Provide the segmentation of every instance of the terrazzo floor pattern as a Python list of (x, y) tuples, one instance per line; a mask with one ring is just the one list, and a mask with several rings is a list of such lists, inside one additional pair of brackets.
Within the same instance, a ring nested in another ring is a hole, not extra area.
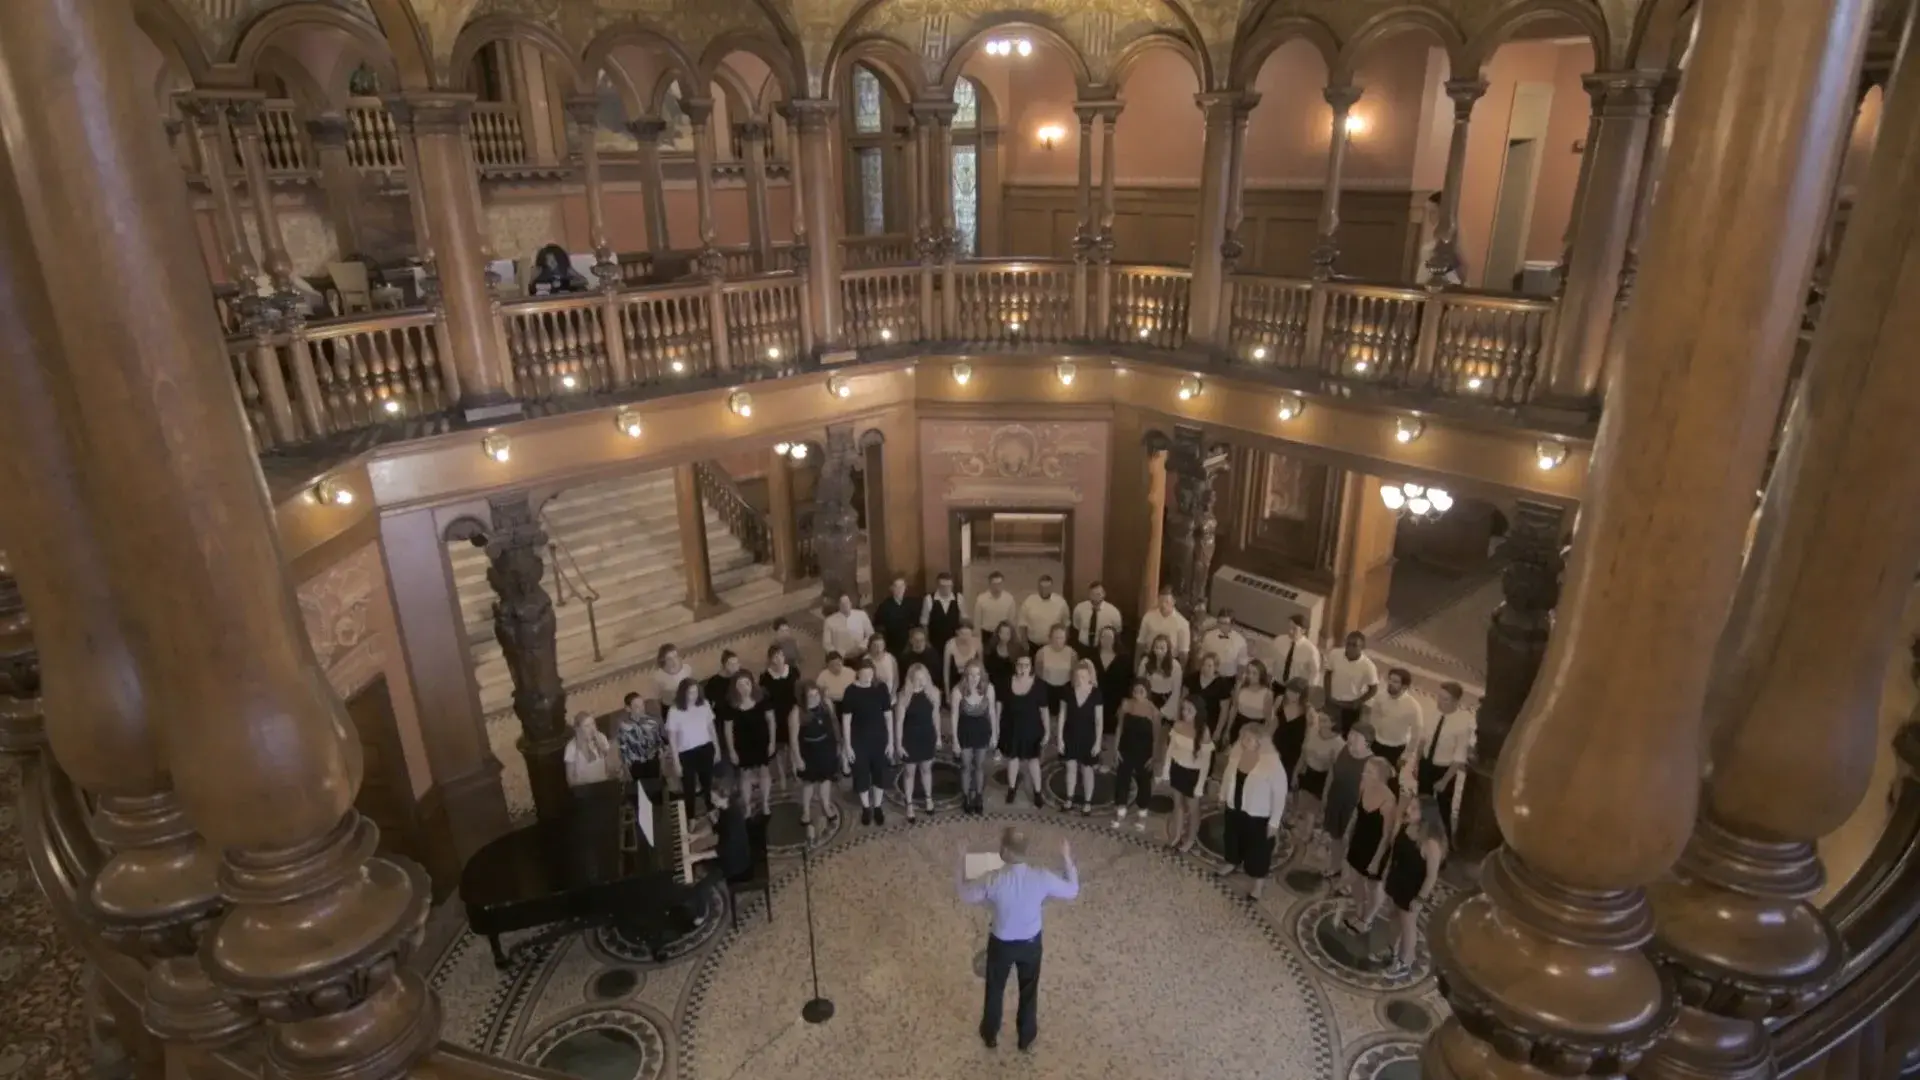
[[(986, 820), (945, 813), (907, 825), (895, 809), (886, 828), (861, 827), (843, 806), (842, 825), (811, 854), (811, 886), (823, 992), (837, 1003), (836, 1016), (818, 1028), (800, 1021), (800, 1007), (809, 996), (805, 887), (797, 856), (775, 856), (772, 922), (757, 897), (743, 901), (741, 929), (730, 929), (716, 900), (706, 924), (656, 958), (603, 930), (520, 945), (507, 972), (495, 972), (484, 942), (460, 932), (431, 970), (447, 1012), (446, 1036), (466, 1046), (592, 1080), (725, 1080), (755, 1076), (792, 1080), (1013, 1075), (1058, 1080), (1178, 1077), (1410, 1080), (1419, 1038), (1446, 1014), (1428, 971), (1424, 947), (1412, 976), (1389, 980), (1357, 959), (1390, 943), (1384, 924), (1364, 943), (1333, 930), (1339, 909), (1298, 855), (1277, 867), (1261, 902), (1244, 898), (1244, 879), (1219, 880), (1210, 855), (1179, 856), (1157, 844), (1160, 818), (1146, 834), (1110, 828), (1109, 819), (1005, 807), (996, 785)], [(1083, 881), (1080, 899), (1048, 907), (1039, 1043), (1031, 1056), (1013, 1050), (1014, 986), (1009, 986), (1001, 1048), (988, 1052), (976, 1038), (987, 915), (954, 896), (957, 849), (990, 850), (1005, 823), (1026, 822), (1038, 853), (1053, 863), (1062, 838), (1072, 841)]]

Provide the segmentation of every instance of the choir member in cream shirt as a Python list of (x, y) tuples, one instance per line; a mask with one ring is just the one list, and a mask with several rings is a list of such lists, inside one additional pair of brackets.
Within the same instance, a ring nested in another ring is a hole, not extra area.
[(1165, 635), (1172, 647), (1172, 654), (1177, 663), (1186, 664), (1193, 643), (1190, 623), (1175, 607), (1173, 591), (1170, 586), (1163, 586), (1160, 591), (1157, 606), (1142, 617), (1137, 637), (1138, 651), (1143, 655), (1156, 637)]
[(876, 633), (869, 614), (855, 606), (852, 596), (842, 595), (838, 602), (838, 609), (825, 619), (823, 635), (826, 651), (841, 653), (843, 658), (856, 658), (866, 652), (869, 639)]
[(1048, 641), (1055, 626), (1068, 626), (1070, 619), (1070, 609), (1066, 599), (1054, 592), (1054, 579), (1049, 575), (1043, 575), (1038, 582), (1038, 593), (1029, 597), (1022, 603), (1019, 614), (1019, 624), (1029, 645), (1035, 648)]
[(988, 576), (988, 588), (976, 596), (974, 604), (973, 621), (975, 627), (984, 640), (990, 640), (1001, 623), (1016, 624), (1018, 602), (1012, 594), (1004, 589), (1004, 576), (995, 570)]

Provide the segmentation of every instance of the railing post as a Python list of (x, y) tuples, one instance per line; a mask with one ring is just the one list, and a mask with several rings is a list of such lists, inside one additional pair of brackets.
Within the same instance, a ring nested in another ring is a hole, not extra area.
[(726, 372), (732, 370), (733, 364), (729, 351), (729, 332), (727, 324), (727, 306), (726, 283), (722, 277), (710, 275), (707, 279), (706, 301), (709, 309), (709, 327), (715, 372)]
[(289, 330), (288, 355), (298, 393), (300, 410), (307, 429), (307, 438), (318, 438), (328, 433), (327, 411), (318, 380), (306, 323), (302, 320), (293, 323)]
[(293, 267), (287, 251), (278, 215), (272, 203), (272, 190), (263, 155), (260, 121), (262, 99), (250, 97), (229, 101), (229, 124), (241, 158), (263, 253), (262, 268), (270, 279), (276, 292), (290, 292)]
[(608, 358), (610, 381), (613, 389), (625, 389), (633, 383), (624, 332), (623, 301), (617, 279), (608, 279), (602, 284), (599, 311)]
[(798, 263), (796, 298), (798, 313), (801, 357), (812, 358), (814, 354), (815, 342), (812, 314), (812, 306), (809, 299), (809, 274), (804, 262)]
[(1415, 352), (1409, 374), (1408, 384), (1410, 388), (1429, 388), (1434, 381), (1435, 365), (1440, 330), (1445, 308), (1445, 300), (1438, 293), (1429, 293), (1421, 304), (1420, 323)]
[(1301, 362), (1301, 367), (1312, 370), (1320, 370), (1322, 366), (1321, 357), (1324, 345), (1326, 324), (1330, 300), (1330, 295), (1319, 281), (1315, 281), (1309, 287), (1308, 313)]
[(1116, 171), (1115, 132), (1121, 103), (1105, 103), (1100, 110), (1102, 138), (1101, 188), (1099, 210), (1099, 224), (1093, 251), (1098, 264), (1097, 283), (1098, 293), (1093, 316), (1096, 323), (1092, 335), (1100, 339), (1112, 339), (1114, 335), (1114, 315), (1113, 311), (1114, 273), (1113, 269)]
[(267, 411), (270, 429), (275, 443), (284, 446), (298, 441), (299, 437), (290, 400), (274, 342), (274, 332), (271, 326), (263, 323), (255, 327), (252, 355), (254, 375)]
[(1089, 332), (1088, 304), (1090, 280), (1089, 270), (1095, 239), (1092, 217), (1092, 158), (1094, 137), (1093, 128), (1098, 112), (1097, 107), (1082, 101), (1074, 106), (1078, 122), (1076, 205), (1077, 223), (1072, 245), (1071, 310), (1071, 335), (1076, 339), (1085, 339)]

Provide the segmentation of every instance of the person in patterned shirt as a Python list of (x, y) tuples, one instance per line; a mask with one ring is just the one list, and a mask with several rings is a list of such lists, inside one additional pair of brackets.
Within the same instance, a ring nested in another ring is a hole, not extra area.
[(641, 694), (629, 692), (624, 698), (625, 712), (617, 722), (616, 737), (622, 760), (633, 780), (656, 779), (662, 778), (661, 751), (666, 741), (659, 720), (645, 708), (645, 702)]

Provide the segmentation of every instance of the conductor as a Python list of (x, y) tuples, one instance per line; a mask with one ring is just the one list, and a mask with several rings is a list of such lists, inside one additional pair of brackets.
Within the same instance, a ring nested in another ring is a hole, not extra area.
[(1044, 902), (1049, 899), (1073, 900), (1079, 892), (1077, 873), (1068, 842), (1060, 844), (1065, 877), (1028, 864), (1028, 838), (1022, 830), (1010, 826), (1002, 834), (1000, 856), (1004, 866), (977, 881), (966, 880), (966, 849), (961, 849), (957, 888), (963, 902), (989, 905), (992, 910), (992, 928), (988, 944), (985, 996), (979, 1033), (987, 1048), (995, 1048), (1002, 1017), (1002, 1002), (1008, 974), (1017, 968), (1019, 988), (1017, 1024), (1019, 1050), (1029, 1051), (1037, 1035), (1038, 983), (1042, 957), (1042, 923)]

